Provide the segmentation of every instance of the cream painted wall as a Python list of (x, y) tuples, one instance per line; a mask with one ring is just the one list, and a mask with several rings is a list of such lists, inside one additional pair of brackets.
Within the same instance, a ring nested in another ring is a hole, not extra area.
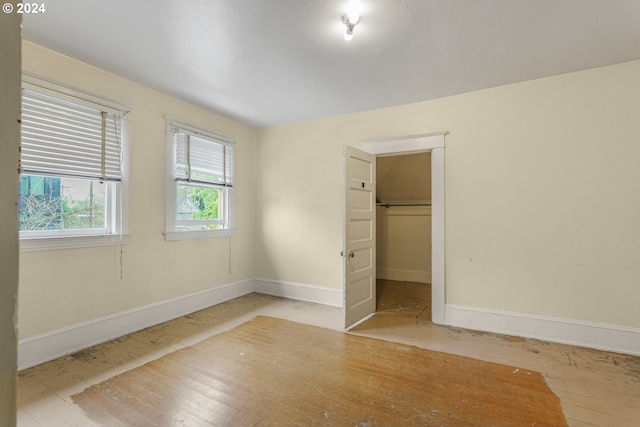
[(0, 427), (16, 426), (16, 399), (17, 341), (17, 307), (19, 262), (18, 247), (18, 235), (16, 226), (17, 212), (18, 169), (20, 128), (19, 123), (20, 111), (21, 15), (2, 13), (0, 17), (0, 79)]
[[(129, 133), (129, 243), (123, 246), (22, 253), (20, 271), (20, 337), (26, 337), (123, 311), (253, 277), (254, 195), (254, 180), (253, 167), (255, 130), (248, 127), (33, 44), (25, 42), (23, 48), (23, 70), (112, 99), (130, 106), (132, 112), (127, 116)], [(164, 240), (165, 214), (166, 116), (234, 138), (236, 142), (235, 187), (235, 233), (232, 237), (168, 242)]]
[(383, 279), (410, 282), (431, 283), (431, 207), (411, 207), (397, 206), (395, 207), (378, 207), (376, 213), (376, 278)]
[(344, 201), (343, 144), (354, 145), (361, 141), (447, 130), (445, 175), (446, 243), (446, 303), (634, 327), (640, 327), (640, 285), (640, 226), (640, 199), (638, 195), (640, 143), (640, 62), (634, 62), (552, 77), (426, 102), (267, 129), (258, 131), (256, 150), (256, 277), (342, 288), (342, 261), (341, 257)]
[(424, 153), (416, 153), (407, 155), (381, 156), (376, 159), (376, 179), (377, 183), (376, 192), (376, 199), (380, 201), (392, 201), (423, 202), (431, 200), (431, 153), (428, 152)]
[(256, 255), (255, 273), (257, 278), (270, 279), (342, 289), (342, 250), (344, 211), (344, 165), (342, 143), (354, 140), (334, 132), (322, 121), (318, 121), (259, 131), (256, 146)]

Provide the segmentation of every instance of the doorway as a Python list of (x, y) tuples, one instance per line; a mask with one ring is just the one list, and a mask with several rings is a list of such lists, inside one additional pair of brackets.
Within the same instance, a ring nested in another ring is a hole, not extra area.
[[(433, 323), (440, 324), (445, 324), (445, 252), (444, 248), (445, 238), (444, 215), (444, 184), (445, 138), (447, 131), (401, 138), (363, 142), (357, 145), (358, 151), (364, 159), (368, 154), (372, 161), (377, 155), (424, 152), (431, 152), (431, 210), (432, 226), (431, 279), (432, 283), (431, 296), (431, 318)], [(373, 314), (375, 307), (368, 313), (363, 312), (354, 317), (351, 306), (348, 302), (348, 294), (355, 292), (350, 288), (355, 285), (349, 279), (348, 271), (349, 262), (347, 257), (344, 266), (345, 276), (344, 289), (343, 293), (345, 297), (345, 328), (353, 325)], [(345, 248), (344, 255), (349, 254), (349, 240), (348, 236), (350, 211), (347, 204), (345, 215)], [(375, 198), (371, 198), (370, 212), (375, 210)], [(349, 194), (349, 175), (347, 171), (347, 194)], [(371, 296), (375, 299), (375, 285)], [(352, 152), (352, 147), (347, 147), (347, 152)], [(375, 247), (375, 240), (371, 243)]]
[(404, 154), (382, 155), (376, 157), (376, 313), (395, 323), (396, 317), (426, 321), (431, 321), (431, 152), (426, 152)]

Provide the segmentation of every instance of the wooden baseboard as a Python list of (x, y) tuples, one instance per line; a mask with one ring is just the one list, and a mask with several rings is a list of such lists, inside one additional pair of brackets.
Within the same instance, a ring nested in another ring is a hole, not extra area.
[(422, 283), (431, 283), (432, 278), (431, 271), (420, 271), (385, 268), (377, 269), (376, 276), (378, 279), (382, 279), (396, 281), (400, 281)]
[[(122, 312), (26, 338), (20, 340), (18, 348), (18, 369), (22, 370), (124, 335), (254, 292), (338, 307), (343, 307), (343, 291), (339, 289), (267, 279), (247, 279), (242, 281), (227, 284), (196, 293)], [(621, 326), (484, 309), (446, 304), (444, 324), (463, 328), (532, 338), (640, 356), (640, 329)]]
[(260, 278), (254, 279), (255, 285), (255, 291), (259, 293), (282, 297), (337, 307), (343, 307), (343, 292), (342, 288), (336, 289), (299, 283)]
[(50, 331), (42, 334), (21, 339), (18, 346), (18, 369), (22, 370), (78, 351), (181, 316), (254, 292), (255, 288), (252, 278), (216, 287), (200, 292), (125, 311), (78, 324)]
[(484, 309), (447, 304), (445, 308), (445, 324), (462, 328), (537, 339), (547, 341), (573, 345), (640, 356), (640, 329), (628, 327), (569, 319), (541, 316), (512, 312)]

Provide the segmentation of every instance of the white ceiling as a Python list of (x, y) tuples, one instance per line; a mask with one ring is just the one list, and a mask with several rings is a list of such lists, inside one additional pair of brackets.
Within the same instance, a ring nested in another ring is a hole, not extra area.
[(44, 14), (23, 16), (24, 38), (121, 76), (258, 128), (415, 102), (552, 75), (640, 59), (640, 0), (361, 0), (361, 21), (351, 42), (344, 41), (341, 19), (349, 0), (49, 0)]

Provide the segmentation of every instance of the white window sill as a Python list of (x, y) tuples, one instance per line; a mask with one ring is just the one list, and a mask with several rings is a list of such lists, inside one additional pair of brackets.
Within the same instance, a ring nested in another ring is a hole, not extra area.
[(56, 237), (24, 238), (20, 238), (20, 252), (26, 252), (45, 251), (52, 250), (73, 249), (104, 246), (108, 246), (124, 244), (128, 242), (130, 235), (100, 235), (78, 236)]
[(187, 231), (179, 231), (165, 232), (165, 240), (168, 241), (186, 240), (195, 239), (211, 238), (220, 237), (231, 236), (233, 233), (233, 229), (224, 229), (220, 230), (209, 230)]

